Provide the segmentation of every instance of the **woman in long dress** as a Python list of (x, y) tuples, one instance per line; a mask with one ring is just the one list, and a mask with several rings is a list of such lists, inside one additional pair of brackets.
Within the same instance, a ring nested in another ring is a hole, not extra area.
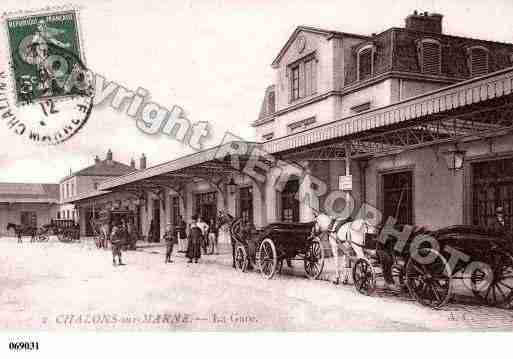
[(188, 240), (188, 243), (186, 257), (189, 259), (188, 264), (193, 262), (198, 263), (198, 261), (201, 256), (201, 247), (203, 239), (202, 231), (197, 225), (196, 220), (193, 219), (193, 223), (191, 223)]

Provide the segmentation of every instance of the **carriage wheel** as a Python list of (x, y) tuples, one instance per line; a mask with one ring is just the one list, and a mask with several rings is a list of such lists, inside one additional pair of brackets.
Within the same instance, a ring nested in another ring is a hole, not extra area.
[(259, 261), (260, 265), (260, 269), (265, 278), (272, 279), (276, 272), (278, 264), (278, 260), (276, 248), (272, 240), (267, 238), (262, 241), (260, 248), (260, 259)]
[(411, 257), (406, 266), (405, 274), (406, 276), (406, 284), (411, 296), (415, 298), (419, 303), (437, 310), (442, 307), (450, 300), (452, 293), (452, 271), (446, 259), (440, 253), (435, 250), (426, 248), (419, 251), (419, 254), (423, 257), (432, 255), (433, 259), (432, 263), (423, 264)]
[(242, 272), (246, 272), (249, 263), (249, 259), (245, 247), (239, 244), (236, 248), (235, 260), (236, 268)]
[(470, 278), (471, 287), (473, 294), (483, 302), (490, 305), (497, 306), (506, 306), (513, 302), (513, 256), (507, 252), (496, 250), (492, 250), (489, 254), (487, 264), (491, 267), (487, 270), (483, 268), (475, 268), (472, 272)]
[(324, 252), (320, 241), (316, 239), (311, 242), (306, 250), (304, 260), (304, 266), (306, 275), (310, 279), (318, 279), (322, 272), (324, 267)]
[(352, 274), (355, 287), (359, 293), (366, 295), (371, 295), (374, 291), (376, 287), (376, 277), (375, 272), (371, 264), (367, 259), (363, 258), (359, 258), (354, 265)]
[(38, 236), (38, 241), (40, 242), (44, 242), (48, 241), (49, 237), (49, 236), (45, 234), (41, 234), (39, 235)]

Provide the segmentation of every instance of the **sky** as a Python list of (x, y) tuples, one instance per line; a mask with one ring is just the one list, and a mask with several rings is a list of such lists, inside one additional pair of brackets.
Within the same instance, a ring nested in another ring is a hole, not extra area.
[[(87, 67), (132, 90), (142, 87), (150, 92), (152, 100), (170, 109), (175, 105), (182, 106), (191, 122), (208, 121), (211, 125), (211, 137), (205, 144), (208, 148), (219, 143), (227, 130), (247, 140), (254, 140), (254, 129), (249, 125), (258, 115), (266, 86), (273, 83), (274, 74), (270, 64), (297, 26), (306, 25), (368, 35), (404, 25), (404, 18), (415, 10), (442, 13), (444, 17), (444, 33), (513, 43), (513, 30), (511, 23), (513, 4), (511, 0), (480, 1), (398, 0), (365, 1), (245, 0), (144, 1), (130, 2), (118, 0), (73, 1), (81, 7), (80, 24)], [(141, 132), (130, 117), (107, 106), (94, 107), (87, 125), (67, 142), (54, 146), (34, 145), (12, 134), (4, 125), (0, 126), (0, 182), (56, 183), (71, 171), (76, 171), (92, 164), (96, 154), (103, 159), (108, 149), (112, 149), (115, 160), (127, 163), (145, 153), (150, 166), (182, 156), (193, 151), (175, 140), (163, 135), (148, 135)], [(3, 0), (0, 11), (30, 9), (62, 5), (68, 2), (43, 1)], [(7, 46), (4, 37), (0, 37), (0, 66), (5, 66)]]

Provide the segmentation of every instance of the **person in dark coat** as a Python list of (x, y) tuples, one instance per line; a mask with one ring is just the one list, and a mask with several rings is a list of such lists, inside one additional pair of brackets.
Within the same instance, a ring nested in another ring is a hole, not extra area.
[(494, 229), (500, 232), (505, 232), (506, 230), (506, 224), (505, 220), (503, 207), (500, 206), (496, 208), (496, 210), (495, 215), (493, 219), (493, 224), (492, 224)]
[(188, 263), (192, 263), (193, 259), (196, 264), (198, 261), (201, 256), (201, 249), (203, 238), (202, 231), (197, 225), (197, 216), (194, 216), (190, 228), (188, 240), (188, 246), (186, 256), (189, 260)]
[(153, 218), (150, 223), (148, 234), (148, 242), (150, 243), (155, 241), (154, 235), (155, 233), (155, 224)]
[(177, 242), (177, 239), (175, 233), (175, 231), (170, 222), (168, 225), (166, 226), (166, 230), (164, 234), (163, 238), (166, 244), (166, 252), (165, 263), (172, 263), (171, 257), (173, 250), (174, 244), (178, 243)]
[(113, 227), (110, 236), (111, 240), (111, 244), (112, 254), (113, 265), (116, 266), (116, 256), (118, 259), (118, 265), (123, 265), (122, 260), (122, 251), (123, 237), (122, 239), (123, 234), (121, 229), (121, 225), (120, 223), (116, 223)]

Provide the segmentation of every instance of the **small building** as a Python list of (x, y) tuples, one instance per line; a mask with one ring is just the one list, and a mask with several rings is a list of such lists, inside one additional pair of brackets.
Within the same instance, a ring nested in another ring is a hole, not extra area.
[[(128, 193), (118, 193), (111, 195), (107, 192), (99, 191), (99, 185), (103, 181), (127, 174), (137, 171), (134, 159), (131, 160), (130, 166), (114, 160), (112, 151), (109, 149), (103, 161), (97, 155), (94, 160), (94, 164), (81, 170), (76, 172), (69, 176), (64, 178), (60, 183), (60, 203), (59, 218), (68, 219), (72, 219), (79, 223), (82, 236), (90, 236), (94, 234), (91, 225), (91, 219), (96, 218), (102, 209), (115, 210), (129, 210), (134, 212), (134, 217), (138, 218), (138, 210), (133, 205), (131, 200), (132, 196)], [(146, 169), (146, 156), (143, 154), (140, 159), (140, 169)], [(134, 223), (138, 228), (138, 221)]]
[(37, 227), (50, 223), (51, 219), (56, 217), (59, 207), (59, 184), (53, 184), (15, 183), (0, 183), (0, 235), (13, 235), (13, 233), (8, 233), (6, 227), (9, 222), (26, 226)]

